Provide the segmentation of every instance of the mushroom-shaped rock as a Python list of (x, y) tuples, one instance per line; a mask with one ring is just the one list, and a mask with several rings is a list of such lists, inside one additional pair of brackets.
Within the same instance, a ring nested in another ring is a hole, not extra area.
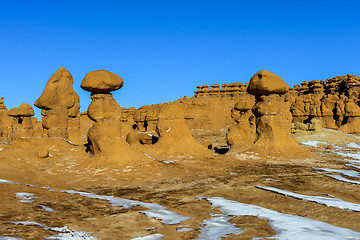
[(13, 108), (9, 110), (8, 115), (8, 116), (15, 117), (19, 117), (20, 116), (19, 113), (19, 108)]
[[(54, 137), (60, 137), (68, 139), (71, 141), (76, 142), (80, 139), (80, 133), (78, 124), (80, 120), (79, 115), (79, 110), (80, 104), (78, 95), (73, 89), (72, 85), (73, 83), (73, 76), (65, 68), (61, 67), (52, 76), (48, 81), (42, 94), (36, 101), (34, 105), (42, 110), (42, 124), (44, 131), (43, 136)], [(69, 129), (69, 117), (71, 121), (76, 123), (72, 129)]]
[(34, 116), (34, 111), (31, 105), (27, 104), (28, 103), (24, 103), (22, 104), (21, 104), (19, 108), (18, 113), (19, 116), (28, 117)]
[(104, 70), (96, 70), (98, 71), (94, 71), (87, 73), (83, 80), (81, 84), (81, 88), (86, 91), (94, 93), (106, 93), (120, 89), (124, 84), (123, 79), (117, 75), (111, 72)]
[(184, 112), (182, 106), (177, 104), (164, 104), (160, 110), (158, 116), (159, 119), (156, 130), (159, 135), (159, 140), (153, 146), (149, 146), (143, 149), (150, 154), (155, 157), (163, 158), (167, 159), (171, 159), (175, 156), (183, 157), (194, 156), (198, 158), (208, 157), (209, 158), (214, 157), (214, 154), (195, 140), (192, 136), (184, 117)]
[(262, 70), (258, 72), (250, 79), (249, 87), (248, 85), (247, 92), (254, 95), (267, 95), (276, 93), (277, 94), (283, 94), (287, 92), (289, 88), (288, 84), (287, 84), (278, 76), (266, 70)]
[(52, 76), (47, 83), (43, 92), (41, 96), (35, 101), (34, 105), (39, 108), (47, 110), (56, 108), (60, 107), (64, 107), (68, 109), (74, 106), (76, 98), (75, 95), (76, 94), (73, 90), (72, 86), (73, 82), (73, 78), (71, 74), (65, 68), (61, 67)]
[(290, 103), (285, 101), (285, 96), (280, 96), (288, 91), (289, 87), (280, 77), (270, 72), (264, 70), (255, 74), (251, 79), (247, 91), (256, 96), (256, 103), (252, 110), (256, 117), (256, 140), (250, 150), (253, 151), (273, 155), (278, 155), (290, 157), (296, 157), (300, 154), (309, 154), (307, 151), (301, 148), (296, 140), (291, 136), (291, 127), (292, 117), (290, 111)]

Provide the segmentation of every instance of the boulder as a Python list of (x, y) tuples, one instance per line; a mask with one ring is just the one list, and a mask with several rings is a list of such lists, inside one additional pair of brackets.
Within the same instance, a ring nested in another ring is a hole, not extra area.
[(289, 89), (289, 86), (278, 76), (266, 70), (262, 70), (253, 75), (254, 76), (250, 79), (250, 83), (247, 89), (247, 92), (253, 95), (261, 95), (278, 94), (282, 94), (286, 93)]
[(123, 87), (124, 83), (122, 78), (115, 74), (111, 72), (104, 70), (96, 70), (98, 71), (94, 71), (87, 73), (83, 80), (81, 84), (81, 88), (86, 91), (94, 93), (107, 93), (109, 92), (118, 90)]

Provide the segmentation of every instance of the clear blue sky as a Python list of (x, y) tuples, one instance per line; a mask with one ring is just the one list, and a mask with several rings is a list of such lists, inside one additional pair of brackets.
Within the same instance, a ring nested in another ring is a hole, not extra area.
[(74, 78), (74, 87), (81, 99), (81, 111), (85, 111), (90, 102), (89, 93), (80, 89), (80, 83), (87, 72), (102, 69), (111, 71), (124, 78), (125, 86), (113, 94), (122, 107), (138, 106), (173, 101), (184, 96), (192, 96), (197, 85), (248, 81), (255, 72), (264, 69), (271, 71), (280, 76), (291, 86), (305, 80), (324, 79), (339, 75), (353, 74), (360, 75), (360, 1), (306, 1), (274, 1), (188, 0), (140, 1), (136, 0), (120, 1), (92, 0), (50, 1), (32, 1), (0, 0), (0, 96), (5, 96), (5, 103), (8, 109), (19, 106), (23, 101), (32, 104), (41, 94), (47, 81), (56, 70), (62, 66), (69, 70)]

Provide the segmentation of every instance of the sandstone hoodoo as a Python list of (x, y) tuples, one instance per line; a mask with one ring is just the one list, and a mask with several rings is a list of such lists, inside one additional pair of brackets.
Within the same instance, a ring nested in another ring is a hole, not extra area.
[(182, 107), (178, 105), (174, 104), (164, 104), (160, 110), (158, 117), (159, 119), (156, 130), (159, 136), (158, 142), (154, 144), (154, 150), (156, 155), (160, 157), (165, 157), (165, 158), (177, 156), (186, 158), (187, 157), (196, 157), (200, 158), (209, 157), (214, 157), (214, 154), (209, 150), (199, 143), (193, 138), (184, 118), (184, 113)]
[(11, 125), (12, 117), (8, 115), (9, 110), (6, 107), (4, 101), (4, 97), (1, 97), (0, 100), (0, 139), (4, 141), (7, 141), (10, 133), (11, 131)]
[(9, 133), (9, 140), (14, 140), (20, 137), (22, 137), (18, 135), (21, 130), (21, 121), (20, 117), (18, 113), (19, 112), (19, 108), (13, 108), (8, 111), (8, 116), (12, 117), (11, 125), (11, 129)]
[(231, 111), (232, 118), (236, 121), (236, 125), (230, 127), (227, 133), (227, 142), (231, 149), (231, 152), (243, 151), (248, 149), (254, 144), (256, 133), (255, 118), (251, 110), (255, 103), (255, 99), (254, 96), (247, 94), (243, 94), (242, 96)]
[(33, 109), (30, 104), (24, 103), (20, 105), (18, 112), (18, 114), (21, 120), (21, 131), (20, 135), (24, 137), (33, 137), (34, 135), (34, 123), (32, 119), (32, 117), (35, 114)]
[(95, 122), (94, 123), (88, 132), (88, 144), (90, 153), (94, 156), (99, 157), (103, 157), (118, 161), (119, 164), (126, 163), (140, 162), (141, 160), (146, 158), (146, 156), (127, 144), (121, 132), (121, 108), (110, 92), (120, 89), (123, 85), (123, 81), (122, 78), (115, 74), (105, 70), (99, 70), (97, 71), (89, 72), (84, 78), (81, 84), (81, 88), (91, 92), (91, 97), (92, 101), (88, 108), (87, 113), (88, 117)]
[(256, 139), (254, 145), (250, 150), (257, 152), (264, 152), (267, 154), (278, 154), (284, 156), (288, 156), (305, 152), (291, 135), (291, 129), (292, 117), (290, 111), (290, 103), (285, 101), (285, 93), (289, 91), (289, 86), (278, 76), (266, 70), (258, 71), (251, 79), (247, 91), (251, 94), (255, 95), (256, 101), (253, 111), (256, 118)]
[[(74, 142), (78, 142), (81, 141), (80, 134), (80, 103), (78, 94), (73, 89), (73, 76), (65, 68), (61, 67), (57, 71), (48, 81), (42, 94), (35, 102), (34, 105), (42, 110), (41, 113), (43, 117), (42, 122), (44, 130), (43, 136), (48, 137), (59, 137), (67, 139)], [(69, 130), (69, 121), (70, 123), (71, 133)]]
[(34, 125), (36, 121), (32, 120), (32, 116), (34, 116), (34, 111), (30, 104), (24, 103), (22, 104), (21, 104), (19, 108), (14, 108), (9, 111), (8, 112), (8, 116), (12, 117), (11, 127), (10, 140), (14, 140), (19, 138), (22, 137), (33, 137), (34, 135)]

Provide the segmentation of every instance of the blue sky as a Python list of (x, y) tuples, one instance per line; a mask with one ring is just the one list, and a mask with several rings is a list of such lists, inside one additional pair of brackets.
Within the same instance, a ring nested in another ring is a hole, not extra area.
[[(87, 72), (102, 69), (110, 70), (122, 77), (125, 83), (124, 87), (113, 94), (122, 107), (139, 107), (143, 105), (172, 101), (185, 96), (192, 97), (197, 85), (248, 81), (255, 72), (265, 69), (273, 72), (281, 77), (292, 86), (305, 80), (326, 79), (338, 75), (355, 74), (360, 76), (360, 1), (272, 1), (190, 0), (142, 1), (138, 0), (120, 1), (76, 1), (32, 1), (0, 0), (0, 95), (5, 97), (5, 103), (8, 109), (19, 106), (23, 101), (32, 104), (41, 94), (47, 81), (56, 70), (62, 66), (69, 70), (74, 78), (74, 88), (81, 98), (81, 111), (85, 111), (90, 102), (89, 93), (80, 89), (80, 83)], [(38, 118), (40, 110), (36, 110)]]

